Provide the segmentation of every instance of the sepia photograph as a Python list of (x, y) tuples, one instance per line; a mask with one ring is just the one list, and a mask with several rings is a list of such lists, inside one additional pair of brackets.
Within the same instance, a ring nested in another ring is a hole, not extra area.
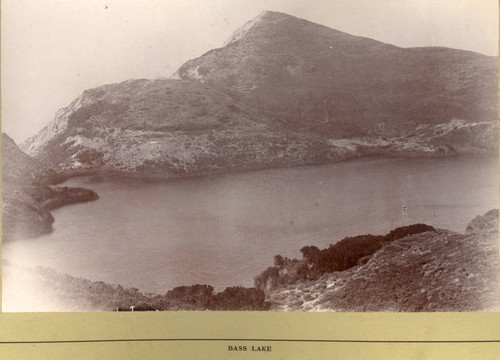
[(498, 2), (494, 0), (365, 0), (269, 1), (121, 0), (1, 0), (1, 224), (2, 312), (260, 311), (281, 312), (500, 312), (498, 56)]

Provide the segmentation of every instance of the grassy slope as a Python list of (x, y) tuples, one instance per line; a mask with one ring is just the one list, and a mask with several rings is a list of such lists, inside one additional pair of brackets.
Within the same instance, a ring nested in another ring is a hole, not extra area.
[[(131, 80), (122, 83), (109, 85), (86, 91), (82, 96), (79, 107), (69, 113), (66, 127), (40, 148), (38, 158), (45, 162), (65, 168), (89, 168), (112, 169), (130, 173), (146, 174), (150, 176), (172, 176), (269, 167), (281, 165), (288, 166), (324, 162), (330, 157), (343, 157), (324, 140), (294, 133), (265, 124), (261, 116), (252, 109), (241, 104), (232, 97), (216, 88), (195, 82), (175, 80)], [(25, 148), (32, 148), (33, 139), (25, 144)]]
[(284, 127), (311, 131), (319, 135), (338, 138), (380, 135), (389, 136), (413, 131), (417, 125), (444, 123), (454, 119), (464, 119), (468, 121), (496, 120), (497, 88), (496, 80), (498, 71), (496, 58), (488, 57), (470, 52), (443, 48), (421, 48), (405, 49), (344, 33), (281, 13), (265, 12), (242, 37), (222, 48), (210, 51), (199, 58), (189, 61), (178, 70), (180, 78), (193, 79), (228, 89)]

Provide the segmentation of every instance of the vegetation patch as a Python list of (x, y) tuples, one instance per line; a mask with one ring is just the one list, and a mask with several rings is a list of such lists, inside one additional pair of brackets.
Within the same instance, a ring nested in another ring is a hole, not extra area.
[(276, 255), (274, 259), (274, 266), (270, 267), (260, 274), (255, 279), (255, 287), (264, 291), (270, 291), (285, 285), (292, 284), (302, 280), (317, 279), (324, 274), (339, 271), (343, 271), (368, 261), (370, 256), (387, 244), (410, 235), (431, 231), (435, 231), (434, 227), (424, 224), (415, 224), (410, 226), (400, 227), (383, 236), (379, 235), (362, 235), (354, 237), (347, 237), (325, 249), (321, 250), (315, 246), (306, 246), (301, 249), (302, 259), (289, 259), (280, 255)]

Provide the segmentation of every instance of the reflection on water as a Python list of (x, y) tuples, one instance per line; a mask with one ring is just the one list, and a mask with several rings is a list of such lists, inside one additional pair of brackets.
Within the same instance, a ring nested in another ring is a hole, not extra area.
[(130, 179), (85, 177), (71, 179), (65, 185), (93, 188), (101, 197), (98, 201), (65, 207), (52, 212), (56, 220), (54, 233), (33, 239), (4, 244), (3, 256), (14, 263), (49, 266), (60, 272), (79, 277), (136, 287), (145, 291), (164, 291), (179, 285), (211, 284), (218, 290), (234, 285), (252, 286), (254, 276), (271, 265), (275, 254), (298, 258), (300, 248), (306, 245), (325, 247), (345, 237), (367, 233), (382, 234), (398, 226), (420, 222), (460, 232), (473, 217), (498, 206), (498, 161), (491, 157), (466, 156), (456, 158), (426, 159), (367, 159), (327, 165), (259, 171), (163, 182), (152, 182)]

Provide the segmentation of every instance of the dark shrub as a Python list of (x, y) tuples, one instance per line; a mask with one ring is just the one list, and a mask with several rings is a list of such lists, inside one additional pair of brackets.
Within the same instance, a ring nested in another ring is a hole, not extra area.
[(286, 265), (288, 259), (283, 257), (282, 255), (275, 255), (274, 260), (274, 266), (278, 267), (278, 268), (282, 267)]
[(271, 290), (277, 288), (283, 282), (280, 276), (279, 269), (275, 267), (270, 267), (257, 276), (255, 278), (254, 282), (255, 288), (265, 291)]
[(304, 262), (297, 266), (296, 272), (298, 280), (299, 279), (314, 279), (317, 277), (315, 273), (314, 273), (306, 262)]
[(410, 226), (400, 227), (395, 229), (390, 232), (385, 236), (386, 240), (387, 241), (391, 241), (402, 238), (406, 236), (424, 232), (431, 231), (435, 231), (435, 228), (426, 224), (418, 223), (419, 224), (408, 225)]
[(396, 228), (384, 236), (375, 236), (371, 234), (345, 238), (335, 244), (329, 246), (327, 249), (321, 250), (319, 255), (315, 257), (316, 261), (313, 262), (313, 268), (323, 273), (345, 270), (357, 265), (361, 259), (373, 254), (385, 244), (410, 235), (435, 230), (433, 227), (423, 224), (415, 224), (413, 225)]
[(315, 263), (321, 252), (321, 251), (318, 247), (314, 246), (306, 246), (302, 248), (301, 247), (300, 251), (308, 263)]
[(291, 284), (304, 279), (316, 279), (323, 274), (338, 271), (343, 271), (355, 266), (366, 263), (372, 255), (386, 244), (395, 240), (414, 234), (436, 230), (432, 227), (424, 224), (415, 224), (413, 225), (396, 228), (384, 236), (367, 234), (354, 237), (347, 237), (325, 249), (321, 250), (315, 246), (306, 246), (300, 249), (303, 256), (303, 260), (289, 259), (277, 254), (274, 259), (274, 267), (270, 267), (255, 278), (255, 288), (268, 292), (287, 284)]
[(330, 245), (327, 249), (322, 250), (317, 259), (317, 263), (313, 264), (313, 266), (317, 266), (320, 272), (324, 273), (336, 271), (342, 271), (347, 269), (356, 265), (359, 259), (368, 255), (372, 254), (382, 247), (384, 240), (384, 236), (364, 235), (350, 238), (345, 238), (334, 245)]
[(201, 285), (197, 284), (197, 285), (177, 287), (167, 292), (165, 296), (166, 304), (169, 309), (196, 310), (207, 309), (212, 299), (214, 292), (213, 286), (207, 285)]
[(233, 311), (238, 310), (264, 310), (268, 307), (265, 302), (265, 295), (263, 291), (255, 288), (233, 287), (228, 287), (222, 293), (218, 293), (214, 296), (210, 305), (210, 310), (229, 310)]

